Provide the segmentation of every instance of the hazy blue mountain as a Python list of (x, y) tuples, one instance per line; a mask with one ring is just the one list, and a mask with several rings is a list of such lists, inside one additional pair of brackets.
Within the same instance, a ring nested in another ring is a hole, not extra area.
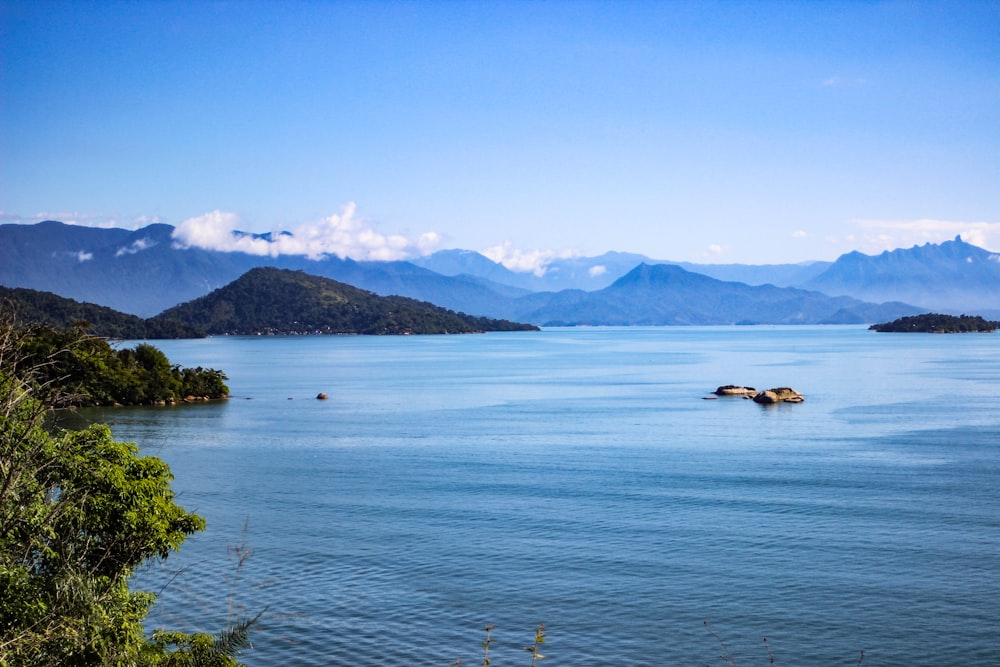
[(576, 289), (591, 291), (607, 287), (640, 264), (675, 264), (689, 271), (728, 281), (742, 282), (752, 285), (772, 284), (778, 286), (794, 286), (802, 284), (818, 275), (830, 266), (832, 262), (807, 262), (796, 264), (749, 265), (743, 264), (701, 264), (652, 259), (647, 256), (633, 253), (610, 252), (599, 256), (556, 259), (549, 264), (541, 275), (530, 273), (516, 273), (476, 252), (467, 250), (442, 250), (428, 256), (411, 260), (415, 264), (447, 276), (468, 275), (487, 279), (493, 282), (520, 287), (534, 292)]
[(385, 296), (398, 295), (431, 302), (450, 309), (471, 314), (488, 315), (494, 303), (523, 295), (528, 291), (505, 285), (496, 284), (484, 279), (466, 275), (445, 276), (407, 262), (356, 262), (332, 258), (318, 262), (301, 258), (294, 262), (284, 261), (273, 264), (281, 268), (294, 268), (347, 283)]
[(482, 278), (506, 285), (513, 286), (522, 286), (530, 290), (528, 284), (521, 285), (524, 274), (515, 273), (498, 263), (475, 251), (458, 249), (445, 249), (426, 256), (410, 260), (413, 264), (445, 276), (467, 275)]
[(35, 225), (0, 225), (0, 248), (3, 254), (0, 264), (0, 284), (52, 292), (69, 298), (96, 303), (139, 316), (149, 316), (177, 303), (199, 296), (232, 280), (246, 270), (246, 256), (197, 250), (179, 250), (173, 247), (170, 226), (157, 224), (135, 231), (112, 229), (93, 229), (49, 221)]
[(818, 290), (828, 294), (845, 295), (872, 301), (898, 300), (919, 305), (924, 309), (954, 314), (986, 314), (1000, 311), (1000, 255), (967, 243), (958, 237), (951, 241), (883, 252), (875, 257), (854, 251), (841, 256), (822, 273), (803, 283), (802, 287)]
[(725, 281), (741, 282), (751, 285), (762, 285), (769, 284), (782, 287), (800, 286), (826, 270), (833, 263), (816, 261), (797, 264), (775, 264), (757, 265), (735, 264), (696, 264), (684, 262), (675, 263), (687, 270)]
[(71, 294), (77, 282), (74, 277), (76, 265), (90, 261), (94, 254), (108, 245), (123, 241), (131, 233), (126, 230), (116, 229), (99, 229), (68, 225), (53, 221), (46, 221), (33, 225), (0, 225), (0, 284), (10, 287), (21, 287), (48, 291), (85, 300), (103, 301), (81, 293)]
[(509, 285), (533, 292), (572, 289), (594, 290), (606, 287), (641, 263), (653, 261), (642, 255), (627, 253), (611, 252), (595, 257), (556, 258), (546, 266), (544, 272), (534, 273), (515, 272), (475, 251), (463, 250), (442, 250), (428, 256), (410, 260), (415, 264), (447, 276), (466, 275), (486, 279), (494, 283)]
[(557, 259), (548, 265), (537, 290), (558, 291), (568, 289), (579, 289), (591, 291), (605, 288), (643, 262), (653, 262), (648, 257), (632, 253), (608, 252), (595, 257), (580, 257)]
[(869, 323), (917, 313), (920, 309), (901, 303), (872, 304), (848, 297), (832, 298), (817, 292), (768, 285), (752, 286), (743, 283), (721, 281), (668, 264), (654, 265), (642, 264), (607, 288), (589, 293), (576, 290), (526, 296), (515, 302), (508, 316), (542, 325), (660, 325)]

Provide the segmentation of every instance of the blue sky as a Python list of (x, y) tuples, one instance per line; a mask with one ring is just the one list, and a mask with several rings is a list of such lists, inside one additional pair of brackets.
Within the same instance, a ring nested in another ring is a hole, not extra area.
[(32, 222), (49, 217), (82, 224), (135, 228), (156, 220), (178, 226), (184, 243), (222, 247), (235, 239), (231, 231), (292, 231), (300, 244), (268, 252), (334, 252), (362, 258), (395, 258), (452, 246), (484, 251), (516, 268), (535, 268), (553, 255), (629, 251), (667, 260), (760, 263), (831, 259), (852, 249), (873, 252), (955, 237), (1000, 251), (1000, 2), (24, 2), (2, 0), (0, 12), (0, 222)]

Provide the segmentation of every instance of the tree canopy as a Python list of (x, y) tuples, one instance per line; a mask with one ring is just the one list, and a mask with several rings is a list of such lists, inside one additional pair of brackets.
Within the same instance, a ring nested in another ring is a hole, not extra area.
[(179, 321), (212, 335), (227, 334), (365, 334), (374, 335), (468, 333), (491, 331), (537, 330), (536, 326), (457, 313), (429, 303), (399, 296), (384, 297), (331, 279), (310, 275), (303, 272), (269, 268), (254, 268), (232, 283), (205, 296), (167, 310), (150, 321), (156, 323), (162, 318)]
[[(53, 427), (51, 400), (59, 396), (49, 370), (75, 354), (87, 359), (93, 339), (81, 336), (39, 363), (35, 337), (7, 322), (0, 322), (0, 666), (197, 665), (227, 667), (239, 664), (233, 656), (246, 644), (246, 634), (254, 619), (240, 619), (218, 636), (159, 630), (148, 637), (142, 624), (155, 598), (152, 593), (130, 590), (129, 579), (138, 566), (152, 559), (166, 558), (190, 535), (204, 528), (205, 520), (175, 503), (170, 468), (157, 457), (141, 456), (135, 444), (115, 441), (108, 426), (97, 424), (81, 430), (64, 430)], [(149, 350), (136, 355), (152, 355), (156, 364), (163, 361)]]
[(184, 368), (172, 364), (159, 348), (147, 343), (141, 343), (132, 348), (117, 349), (105, 340), (85, 334), (87, 325), (82, 323), (72, 328), (60, 329), (44, 324), (31, 325), (22, 331), (18, 345), (22, 364), (32, 367), (38, 386), (54, 405), (67, 406), (166, 404), (182, 401), (187, 397), (216, 399), (228, 396), (229, 390), (225, 383), (226, 377), (222, 371), (202, 368)]
[(81, 302), (48, 292), (22, 288), (9, 288), (0, 286), (0, 299), (6, 301), (9, 308), (15, 309), (22, 320), (41, 323), (60, 328), (67, 328), (84, 321), (88, 333), (108, 338), (127, 339), (159, 339), (198, 338), (206, 336), (203, 331), (172, 318), (144, 319), (103, 306), (91, 303)]

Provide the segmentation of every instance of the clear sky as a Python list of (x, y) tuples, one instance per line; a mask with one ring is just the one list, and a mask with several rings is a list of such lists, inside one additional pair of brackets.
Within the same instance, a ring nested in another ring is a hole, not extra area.
[(1000, 251), (1000, 2), (248, 2), (57, 2), (0, 0), (0, 222), (35, 222), (42, 219), (133, 228), (159, 220), (179, 227), (185, 243), (224, 246), (232, 231), (292, 231), (302, 247), (363, 257), (393, 257), (451, 247), (479, 250), (527, 268), (554, 253), (599, 254), (611, 250), (643, 253), (657, 259), (756, 264), (833, 258), (852, 249), (873, 252), (955, 237)]

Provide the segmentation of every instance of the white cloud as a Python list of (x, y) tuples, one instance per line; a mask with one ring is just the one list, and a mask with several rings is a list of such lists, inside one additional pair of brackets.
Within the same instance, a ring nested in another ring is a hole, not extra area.
[(542, 276), (547, 272), (549, 264), (556, 259), (565, 259), (579, 256), (578, 251), (566, 250), (560, 252), (549, 250), (534, 250), (526, 251), (519, 249), (513, 248), (511, 242), (507, 241), (502, 244), (478, 251), (483, 255), (495, 262), (501, 264), (512, 271), (522, 273), (532, 273), (538, 276)]
[(238, 231), (240, 217), (233, 213), (215, 211), (186, 220), (176, 227), (173, 233), (174, 243), (180, 247), (192, 247), (225, 252), (241, 252), (259, 256), (300, 255), (316, 260), (332, 255), (359, 260), (399, 260), (431, 252), (441, 243), (441, 237), (434, 232), (424, 233), (415, 242), (402, 235), (386, 235), (374, 229), (369, 222), (354, 217), (356, 206), (350, 202), (339, 215), (335, 214), (317, 221), (305, 223), (287, 233), (274, 232), (268, 236), (252, 235)]
[(266, 244), (256, 245), (254, 237), (236, 233), (240, 218), (235, 214), (217, 210), (197, 217), (186, 219), (172, 231), (172, 237), (179, 246), (225, 251), (239, 251), (264, 255), (268, 252), (253, 252), (255, 248), (264, 249)]
[(702, 251), (697, 254), (697, 258), (703, 260), (714, 260), (718, 259), (729, 252), (729, 247), (718, 244), (710, 244)]
[(152, 241), (148, 238), (143, 238), (135, 241), (130, 245), (119, 248), (115, 253), (115, 257), (120, 257), (124, 255), (132, 255), (155, 246), (156, 242)]
[(53, 252), (52, 256), (54, 259), (70, 261), (81, 263), (89, 261), (93, 259), (93, 253), (84, 250), (74, 251), (70, 251), (59, 251)]
[(428, 232), (420, 235), (415, 243), (420, 255), (427, 255), (433, 253), (441, 245), (443, 238), (441, 235), (435, 232)]
[(806, 231), (802, 230), (797, 230), (792, 233), (792, 238), (806, 238), (808, 235)]
[(588, 270), (588, 274), (592, 277), (595, 277), (603, 275), (607, 273), (607, 267), (603, 265), (594, 265)]
[(872, 253), (928, 243), (940, 243), (961, 236), (965, 242), (987, 249), (1000, 248), (1000, 222), (973, 222), (927, 219), (897, 221), (881, 220), (857, 220), (853, 222), (864, 231), (857, 240), (863, 252)]

